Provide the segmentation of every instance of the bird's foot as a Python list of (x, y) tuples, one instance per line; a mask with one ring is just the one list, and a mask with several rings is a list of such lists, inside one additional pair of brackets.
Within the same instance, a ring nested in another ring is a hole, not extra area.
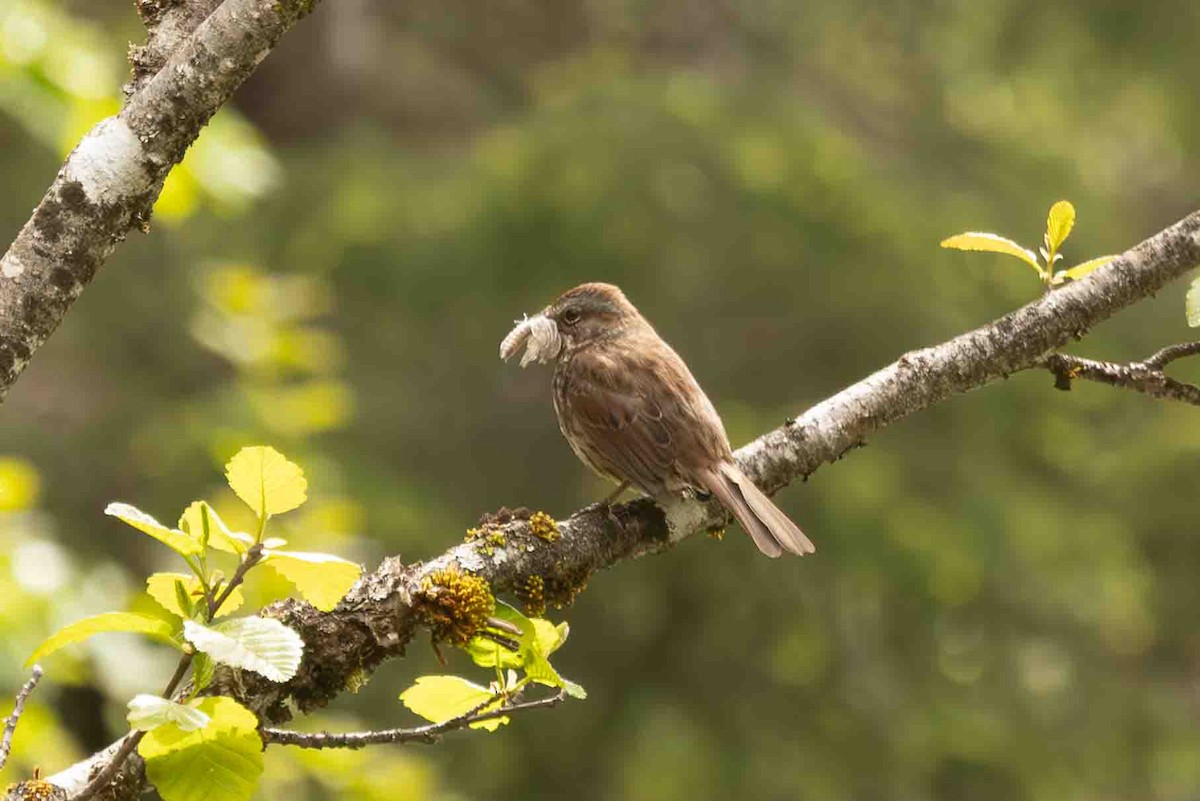
[(601, 500), (591, 504), (581, 510), (583, 514), (603, 513), (612, 524), (623, 530), (625, 525), (615, 513), (613, 507), (615, 501), (629, 486), (628, 482), (624, 482), (612, 493)]

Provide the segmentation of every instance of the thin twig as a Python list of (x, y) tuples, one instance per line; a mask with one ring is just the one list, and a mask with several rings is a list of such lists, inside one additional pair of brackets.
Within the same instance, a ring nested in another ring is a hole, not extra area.
[(1153, 369), (1161, 369), (1171, 362), (1192, 355), (1200, 354), (1200, 341), (1195, 341), (1173, 345), (1163, 348), (1141, 363)]
[(88, 784), (79, 794), (73, 797), (72, 801), (84, 801), (102, 789), (108, 786), (126, 760), (147, 733), (142, 730), (130, 733), (123, 738), (120, 746), (109, 762)]
[(216, 599), (209, 602), (208, 613), (209, 623), (213, 620), (222, 606), (232, 594), (235, 589), (243, 583), (247, 572), (262, 560), (263, 548), (262, 544), (255, 544), (249, 549), (240, 562), (234, 574)]
[(24, 712), (26, 702), (36, 687), (44, 673), (40, 665), (34, 665), (30, 679), (25, 684), (16, 695), (14, 707), (10, 716), (6, 719), (2, 736), (0, 736), (0, 770), (4, 767), (9, 757), (15, 730), (20, 718)]
[(1163, 349), (1144, 361), (1120, 364), (1061, 354), (1050, 354), (1044, 361), (1044, 366), (1056, 376), (1056, 389), (1069, 390), (1073, 379), (1084, 379), (1117, 387), (1130, 389), (1155, 398), (1173, 400), (1200, 406), (1200, 387), (1169, 377), (1162, 370), (1160, 366), (1192, 353), (1200, 353), (1200, 343), (1189, 343)]
[(357, 749), (376, 744), (415, 743), (436, 743), (445, 732), (465, 728), (475, 723), (506, 716), (512, 713), (533, 709), (553, 707), (565, 699), (565, 692), (560, 690), (556, 695), (482, 711), (503, 696), (496, 696), (464, 714), (443, 722), (418, 727), (341, 733), (303, 733), (285, 729), (263, 728), (261, 732), (264, 743), (295, 746), (314, 749), (333, 748)]

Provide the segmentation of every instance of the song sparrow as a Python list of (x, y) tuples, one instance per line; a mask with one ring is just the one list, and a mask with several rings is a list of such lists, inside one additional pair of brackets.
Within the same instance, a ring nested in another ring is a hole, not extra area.
[(616, 286), (590, 282), (567, 291), (539, 314), (521, 321), (501, 343), (500, 354), (505, 361), (525, 346), (520, 366), (557, 359), (553, 383), (553, 400), (560, 428), (576, 455), (595, 472), (620, 484), (612, 499), (630, 484), (654, 498), (688, 489), (712, 494), (731, 512), (766, 556), (812, 553), (815, 549), (807, 536), (736, 467), (721, 418), (683, 361)]

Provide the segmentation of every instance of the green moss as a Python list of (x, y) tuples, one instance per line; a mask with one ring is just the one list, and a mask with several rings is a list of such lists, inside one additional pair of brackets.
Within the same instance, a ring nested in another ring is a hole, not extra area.
[(474, 575), (452, 567), (434, 572), (423, 579), (414, 601), (414, 607), (423, 622), (431, 631), (435, 642), (444, 642), (458, 646), (464, 645), (484, 627), (488, 618), (495, 612), (495, 601), (487, 581)]
[(568, 571), (561, 571), (551, 578), (544, 580), (544, 600), (546, 604), (556, 609), (561, 609), (572, 605), (577, 596), (585, 590), (591, 574), (589, 570), (580, 568)]
[(525, 614), (532, 617), (539, 617), (544, 615), (546, 610), (545, 581), (540, 575), (535, 574), (528, 577), (524, 583), (518, 589), (517, 594), (523, 605)]
[(496, 548), (504, 546), (507, 542), (507, 535), (502, 529), (486, 526), (485, 527), (468, 529), (464, 542), (480, 542), (479, 551), (488, 556), (493, 556)]
[(541, 510), (532, 514), (528, 520), (530, 532), (544, 541), (551, 542), (558, 540), (561, 536), (555, 520), (549, 515)]

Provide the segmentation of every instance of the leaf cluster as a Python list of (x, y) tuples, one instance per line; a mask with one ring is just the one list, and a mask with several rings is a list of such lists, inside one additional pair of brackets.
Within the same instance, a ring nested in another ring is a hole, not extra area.
[(1035, 253), (1012, 240), (993, 233), (981, 232), (967, 232), (947, 238), (939, 244), (944, 248), (999, 253), (1019, 259), (1032, 267), (1047, 288), (1078, 280), (1115, 259), (1117, 255), (1107, 255), (1087, 260), (1068, 269), (1057, 270), (1056, 265), (1063, 259), (1060, 249), (1072, 231), (1076, 217), (1075, 209), (1069, 201), (1061, 200), (1053, 204), (1048, 214), (1042, 246)]
[[(433, 723), (442, 723), (466, 715), (494, 712), (515, 701), (530, 683), (557, 688), (574, 698), (586, 699), (586, 691), (578, 684), (562, 676), (550, 663), (549, 657), (564, 644), (569, 634), (569, 626), (565, 621), (556, 625), (545, 619), (527, 617), (515, 608), (497, 600), (493, 617), (505, 627), (485, 632), (471, 639), (463, 648), (476, 664), (494, 670), (494, 679), (485, 686), (455, 675), (436, 675), (419, 677), (411, 687), (401, 693), (400, 699), (410, 710)], [(493, 731), (509, 722), (508, 716), (497, 716), (471, 723), (471, 728)], [(506, 640), (510, 629), (521, 632), (515, 643)]]
[[(104, 511), (174, 551), (186, 565), (188, 572), (158, 572), (148, 577), (146, 591), (167, 616), (122, 612), (108, 612), (71, 623), (44, 641), (30, 657), (31, 664), (67, 646), (104, 632), (131, 632), (145, 635), (182, 651), (181, 671), (191, 666), (191, 683), (185, 695), (175, 696), (176, 680), (162, 696), (142, 694), (129, 701), (127, 718), (132, 729), (142, 733), (138, 748), (151, 779), (165, 801), (244, 801), (251, 796), (263, 769), (257, 716), (231, 698), (198, 696), (211, 682), (216, 664), (258, 673), (271, 681), (286, 682), (297, 673), (305, 647), (300, 635), (279, 621), (255, 615), (228, 618), (245, 603), (240, 586), (252, 570), (265, 565), (292, 583), (303, 598), (322, 610), (331, 610), (359, 578), (361, 566), (333, 555), (285, 550), (286, 540), (265, 537), (270, 518), (301, 506), (307, 498), (307, 482), (301, 469), (271, 447), (258, 446), (241, 449), (226, 465), (226, 477), (231, 490), (256, 513), (257, 527), (253, 533), (231, 530), (207, 501), (196, 501), (186, 508), (173, 528), (127, 503), (112, 503)], [(229, 576), (214, 564), (219, 557), (236, 557), (236, 567)]]

